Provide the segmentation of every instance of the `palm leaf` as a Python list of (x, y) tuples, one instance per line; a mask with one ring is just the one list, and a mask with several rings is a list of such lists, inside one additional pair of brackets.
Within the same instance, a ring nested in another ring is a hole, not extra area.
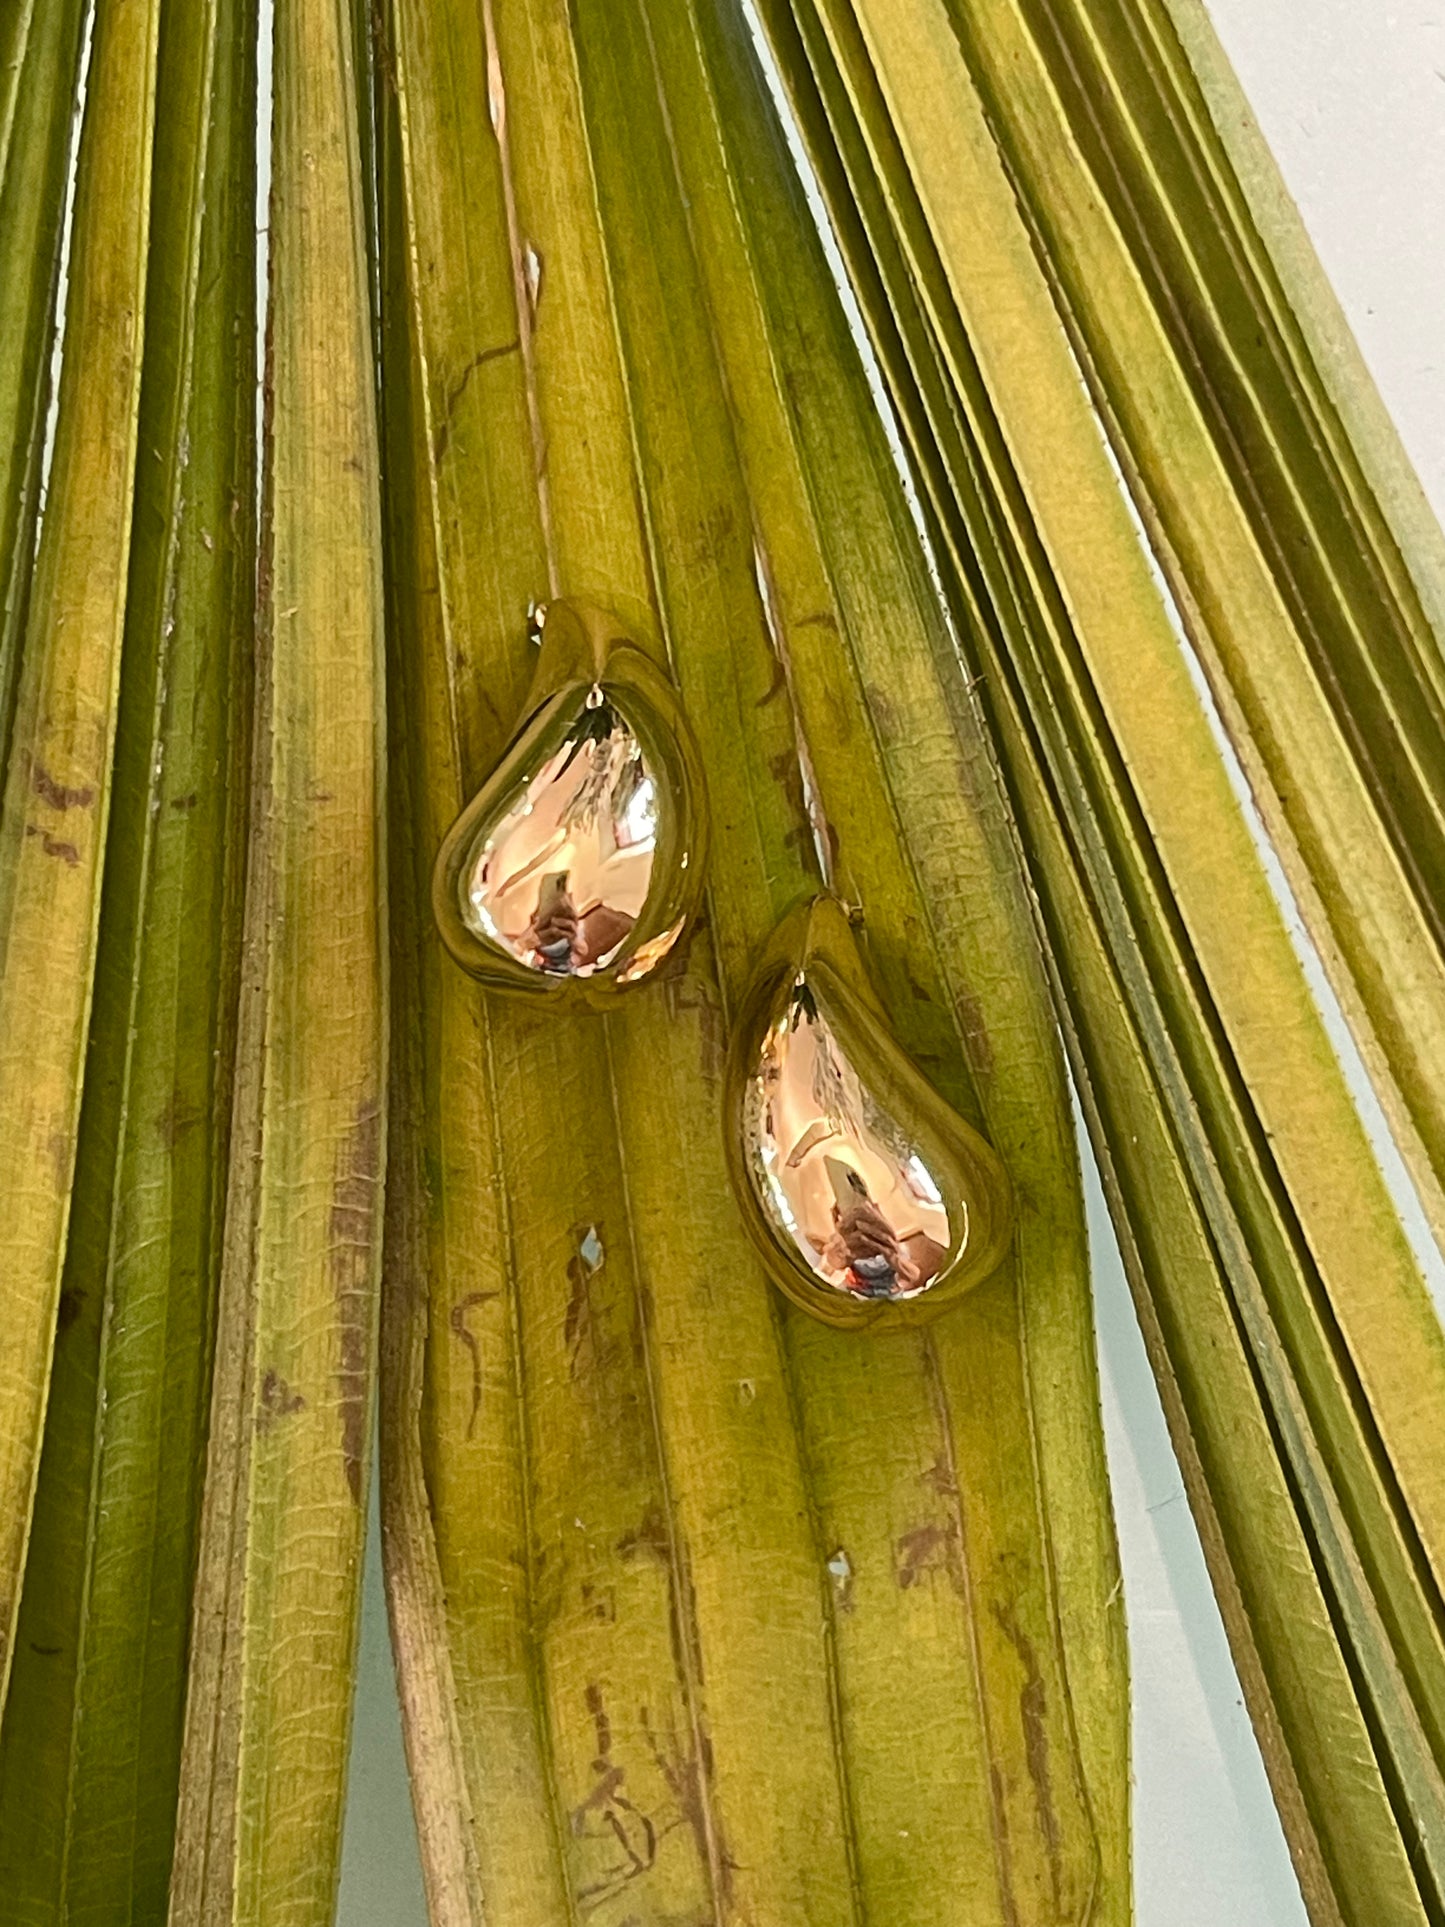
[[(934, 7), (831, 7), (769, 14), (927, 490), (955, 591), (989, 679), (1011, 779), (1052, 927), (1051, 955), (1068, 990), (1078, 1056), (1121, 1209), (1126, 1208), (1139, 1290), (1200, 1513), (1307, 1892), (1325, 1916), (1421, 1918), (1439, 1815), (1437, 1598), (1428, 1563), (1437, 1501), (1425, 1413), (1439, 1401), (1440, 1333), (1106, 465), (1052, 297), (949, 19)], [(1372, 1766), (1344, 1783), (1323, 1765), (1342, 1751)]]
[(8, 744), (34, 548), (45, 429), (50, 392), (48, 359), (53, 329), (67, 175), (85, 9), (81, 0), (49, 5), (23, 0), (7, 8), (0, 30), (0, 257), (7, 267), (0, 295), (0, 747)]
[(0, 1120), (11, 1179), (10, 1202), (0, 1239), (8, 1294), (0, 1357), (0, 1618), (7, 1678), (41, 1438), (69, 1209), (96, 942), (129, 559), (141, 370), (158, 8), (149, 5), (102, 9), (96, 21), (75, 202), (66, 339), (53, 460), (21, 668), (0, 835)]
[(166, 16), (159, 58), (157, 146), (140, 416), (142, 445), (155, 453), (139, 474), (97, 979), (55, 1364), (11, 1692), (0, 1737), (0, 1880), (14, 1904), (36, 1910), (164, 1912), (178, 1776), (192, 1570), (204, 1448), (235, 991), (234, 903), (245, 758), (239, 755), (254, 565), (249, 384), (255, 367), (246, 316), (253, 262), (248, 165), (254, 134), (253, 24), (244, 5)]
[[(389, 394), (398, 632), (420, 863), (499, 748), (526, 671), (522, 611), (547, 586), (653, 610), (704, 750), (715, 836), (709, 931), (672, 979), (628, 994), (594, 1069), (586, 1030), (495, 1004), (475, 1045), (467, 991), (412, 922), (398, 950), (398, 994), (415, 996), (416, 1084), (396, 1106), (417, 1132), (394, 1222), (384, 1491), (392, 1592), (433, 1908), (444, 1918), (562, 1919), (566, 1890), (605, 1917), (681, 1904), (806, 1919), (925, 1918), (962, 1878), (991, 1918), (1016, 1902), (1083, 1919), (1096, 1889), (1124, 1909), (1118, 1618), (1085, 1340), (1076, 1180), (1022, 904), (978, 737), (964, 794), (951, 745), (942, 769), (918, 762), (937, 683), (900, 689), (890, 757), (839, 653), (876, 634), (896, 637), (871, 674), (894, 675), (928, 630), (932, 597), (780, 143), (732, 21), (714, 51), (746, 116), (734, 155), (719, 144), (712, 78), (686, 16), (617, 6), (577, 9), (575, 44), (560, 10), (496, 6), (491, 46), (464, 10), (397, 7), (387, 59), (396, 85)], [(1006, 1135), (1036, 1198), (1023, 1263), (922, 1338), (857, 1342), (778, 1309), (740, 1241), (717, 1142), (723, 1024), (777, 915), (817, 887), (789, 692), (758, 580), (771, 576), (803, 717), (835, 712), (812, 762), (899, 1030), (953, 1099)], [(1041, 1435), (1051, 1496), (1071, 1491), (1058, 1564), (1076, 1637), (1066, 1657), (1084, 1739), (1071, 1728), (1040, 1517), (1020, 1317), (1044, 1332), (1056, 1405)], [(756, 219), (798, 242), (823, 331), (782, 351), (733, 196), (749, 166), (764, 168)], [(890, 780), (950, 826), (923, 881), (901, 853)], [(966, 1059), (962, 1036), (994, 1025), (1031, 1040), (1002, 1095)], [(799, 422), (788, 399), (824, 338), (846, 374)], [(586, 1136), (559, 1129), (543, 1094), (584, 1106)], [(766, 1619), (737, 1597), (738, 1572), (766, 1574)], [(837, 404), (852, 427), (830, 447), (823, 428)], [(545, 489), (515, 428), (531, 421)], [(914, 1756), (924, 1726), (935, 1751), (925, 1778)], [(945, 976), (937, 917), (960, 952)], [(483, 1475), (497, 1502), (483, 1514), (470, 1499)], [(605, 1258), (593, 1269), (581, 1249), (592, 1226)]]
[[(1433, 1041), (1445, 1027), (1445, 955), (1438, 907), (1445, 800), (1445, 674), (1428, 608), (1443, 579), (1437, 540), (1401, 546), (1336, 400), (1341, 356), (1311, 347), (1309, 320), (1327, 313), (1316, 289), (1291, 302), (1166, 5), (1127, 5), (1094, 20), (1088, 9), (1050, 4), (976, 10), (967, 35), (970, 62), (1055, 278), (1056, 292), (1161, 561), (1171, 577), (1276, 846), (1280, 849), (1439, 1234), (1445, 1147), (1439, 1053)], [(1207, 74), (1224, 64), (1196, 23), (1190, 41)]]
[(171, 1914), (176, 1922), (325, 1922), (334, 1908), (370, 1423), (385, 1109), (384, 788), (378, 475), (352, 26), (348, 12), (313, 0), (283, 0), (275, 13), (272, 265), (261, 612), (235, 1111)]

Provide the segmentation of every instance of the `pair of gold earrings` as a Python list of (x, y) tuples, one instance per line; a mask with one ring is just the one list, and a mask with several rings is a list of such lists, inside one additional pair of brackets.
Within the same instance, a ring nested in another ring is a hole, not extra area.
[[(898, 1325), (931, 1316), (995, 1270), (1009, 1247), (1013, 1208), (1010, 1183), (993, 1148), (940, 1097), (894, 1038), (841, 905), (824, 893), (785, 916), (765, 950), (733, 1027), (726, 1082), (725, 1139), (729, 1170), (748, 1232), (772, 1278), (793, 1301), (834, 1326)], [(518, 728), (495, 770), (443, 839), (434, 873), (432, 906), (448, 951), (470, 975), (501, 991), (605, 1003), (653, 974), (678, 944), (701, 899), (708, 846), (702, 763), (674, 687), (654, 658), (601, 609), (569, 597), (547, 606), (536, 675)]]

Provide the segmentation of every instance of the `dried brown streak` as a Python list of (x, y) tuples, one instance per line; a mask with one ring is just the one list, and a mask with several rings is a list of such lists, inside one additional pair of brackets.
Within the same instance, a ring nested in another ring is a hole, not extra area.
[(359, 1105), (356, 1123), (342, 1143), (330, 1215), (331, 1273), (339, 1330), (338, 1376), (343, 1468), (352, 1499), (360, 1505), (366, 1441), (372, 1326), (372, 1257), (380, 1190), (383, 1116), (376, 1098), (367, 1098)]
[[(712, 1914), (717, 1927), (723, 1926), (731, 1883), (731, 1864), (722, 1841), (710, 1785), (702, 1773), (711, 1769), (711, 1746), (703, 1728), (701, 1645), (687, 1551), (681, 1537), (669, 1484), (654, 1365), (651, 1356), (645, 1315), (640, 1311), (637, 1322), (643, 1338), (642, 1370), (649, 1402), (662, 1499), (644, 1517), (637, 1547), (650, 1549), (665, 1561), (668, 1569), (669, 1621), (676, 1677), (682, 1689), (683, 1707), (693, 1739), (693, 1757), (703, 1763), (693, 1780), (694, 1800), (687, 1812), (702, 1867), (707, 1870), (712, 1891)], [(624, 1193), (632, 1242), (633, 1275), (638, 1287), (644, 1283), (624, 1165)], [(721, 1006), (709, 998), (706, 982), (696, 981), (699, 1007), (714, 1012), (721, 1032)], [(609, 1076), (619, 1148), (624, 1144), (609, 1043)], [(670, 1010), (682, 1003), (680, 987), (667, 986)], [(708, 1050), (707, 1021), (703, 1025), (704, 1059)], [(720, 1058), (726, 1047), (720, 1034), (716, 1045)], [(647, 1729), (647, 1711), (641, 1708), (642, 1723)]]
[(726, 1060), (726, 1035), (722, 1006), (702, 975), (690, 975), (683, 979), (666, 982), (669, 1017), (673, 1019), (684, 1013), (697, 1013), (703, 1077), (710, 1083), (716, 1084), (723, 1076)]
[(597, 1784), (587, 1796), (573, 1811), (571, 1818), (572, 1830), (575, 1835), (580, 1837), (586, 1816), (591, 1812), (605, 1806), (625, 1780), (624, 1769), (614, 1763), (607, 1763), (600, 1769), (601, 1775)]
[(640, 1552), (649, 1554), (666, 1564), (671, 1556), (667, 1527), (660, 1508), (655, 1506), (649, 1508), (639, 1526), (624, 1533), (616, 1542), (615, 1550), (624, 1558), (629, 1558)]
[(881, 743), (897, 740), (899, 733), (896, 708), (887, 693), (875, 685), (869, 685), (865, 692), (866, 703), (875, 723), (878, 738)]
[(1016, 1653), (1026, 1677), (1020, 1693), (1020, 1710), (1024, 1731), (1026, 1763), (1034, 1790), (1040, 1829), (1048, 1852), (1055, 1909), (1060, 1908), (1062, 1887), (1061, 1850), (1061, 1829), (1052, 1794), (1049, 1739), (1047, 1729), (1047, 1692), (1033, 1642), (1004, 1602), (994, 1601), (993, 1616)]
[(450, 1329), (469, 1350), (471, 1357), (472, 1381), (472, 1401), (466, 1437), (471, 1438), (481, 1409), (483, 1390), (483, 1372), (479, 1341), (466, 1322), (466, 1315), (469, 1310), (500, 1297), (500, 1291), (472, 1292), (452, 1306), (448, 1321)]
[(520, 350), (520, 335), (508, 342), (478, 351), (469, 362), (456, 382), (447, 394), (435, 434), (433, 458), (434, 465), (440, 465), (449, 443), (452, 418), (476, 370), (484, 364)]
[(604, 1821), (629, 1857), (634, 1877), (647, 1871), (655, 1863), (657, 1835), (651, 1819), (636, 1808), (634, 1804), (617, 1794), (614, 1805), (636, 1816), (644, 1831), (645, 1858), (634, 1848), (616, 1811), (608, 1809), (604, 1814)]
[(255, 1422), (258, 1434), (264, 1435), (279, 1418), (292, 1415), (304, 1409), (307, 1403), (303, 1395), (293, 1390), (288, 1381), (274, 1368), (268, 1368), (263, 1376), (260, 1392), (260, 1403)]
[(632, 1326), (632, 1351), (634, 1362), (640, 1371), (646, 1369), (649, 1335), (655, 1327), (655, 1299), (650, 1285), (640, 1284), (636, 1291), (637, 1315)]
[(581, 1587), (581, 1601), (584, 1608), (593, 1618), (605, 1624), (614, 1624), (616, 1619), (615, 1596), (610, 1588), (598, 1588), (588, 1581), (583, 1581)]
[[(1010, 1846), (1007, 1816), (1007, 1791), (1001, 1770), (996, 1763), (991, 1763), (990, 1773), (998, 1848), (1003, 1868), (1010, 1866)], [(1006, 1927), (1020, 1927), (1020, 1916), (1010, 1880), (1005, 1876), (1000, 1883), (1000, 1898)]]
[(988, 1076), (993, 1070), (995, 1060), (991, 1041), (981, 1006), (973, 993), (966, 988), (959, 991), (955, 1006), (958, 1021), (971, 1067), (978, 1076)]
[[(692, 1743), (685, 1753), (674, 1733), (670, 1752), (661, 1747), (643, 1707), (640, 1718), (656, 1762), (674, 1796), (678, 1809), (693, 1833), (699, 1857), (712, 1871), (724, 1915), (731, 1909), (733, 1864), (709, 1792), (713, 1770), (712, 1744), (698, 1706), (694, 1707)], [(649, 1512), (638, 1535), (619, 1544), (618, 1551), (645, 1546), (670, 1566), (669, 1628), (674, 1664), (679, 1677), (690, 1682), (693, 1697), (700, 1700), (704, 1684), (702, 1644), (687, 1546), (679, 1531), (670, 1534), (660, 1512)]]
[(27, 824), (24, 832), (28, 838), (41, 838), (44, 853), (48, 856), (61, 858), (71, 867), (76, 867), (80, 860), (79, 852), (74, 844), (54, 838), (39, 826)]
[[(583, 1695), (594, 1722), (598, 1752), (592, 1768), (599, 1777), (591, 1792), (570, 1814), (570, 1829), (574, 1838), (598, 1837), (587, 1833), (587, 1820), (594, 1813), (627, 1856), (627, 1864), (607, 1872), (601, 1879), (578, 1891), (578, 1902), (593, 1905), (650, 1870), (656, 1862), (658, 1835), (654, 1822), (624, 1794), (625, 1770), (610, 1759), (611, 1729), (600, 1685), (590, 1682)], [(634, 1844), (630, 1829), (633, 1823), (641, 1830), (641, 1853)]]
[(955, 1475), (945, 1456), (941, 1454), (935, 1463), (920, 1476), (921, 1482), (941, 1496), (956, 1501), (958, 1493)]
[(189, 1106), (182, 1102), (178, 1093), (173, 1092), (170, 1100), (162, 1111), (156, 1115), (155, 1126), (158, 1134), (169, 1149), (174, 1150), (185, 1133), (205, 1121), (205, 1114), (194, 1106)]
[(714, 1815), (710, 1838), (706, 1785), (711, 1779), (713, 1769), (711, 1743), (704, 1730), (699, 1728), (697, 1745), (685, 1754), (673, 1734), (670, 1750), (663, 1747), (651, 1725), (647, 1707), (640, 1709), (640, 1719), (656, 1764), (674, 1798), (678, 1811), (693, 1833), (699, 1855), (705, 1865), (711, 1864), (715, 1853), (715, 1876), (724, 1914), (731, 1910), (735, 1862), (729, 1853)]
[(963, 1568), (959, 1531), (956, 1522), (950, 1520), (946, 1526), (930, 1521), (900, 1536), (896, 1546), (896, 1581), (901, 1590), (909, 1589), (930, 1573), (939, 1570), (945, 1572), (954, 1591), (961, 1597), (966, 1597), (966, 1584)]
[(595, 1324), (590, 1295), (591, 1271), (579, 1253), (574, 1253), (567, 1262), (566, 1271), (571, 1286), (564, 1321), (564, 1337), (568, 1353), (569, 1374), (575, 1382), (583, 1370), (583, 1348), (594, 1349)]
[(375, 67), (389, 94), (396, 95), (396, 67), (395, 54), (387, 32), (387, 25), (380, 0), (374, 0), (369, 17), (369, 27)]
[(829, 612), (819, 612), (798, 619), (793, 623), (794, 628), (821, 627), (837, 633), (839, 625), (835, 616)]
[(611, 1728), (600, 1686), (595, 1683), (589, 1683), (584, 1694), (585, 1702), (593, 1718), (597, 1741), (597, 1749), (600, 1760), (605, 1762), (610, 1754), (611, 1740)]
[(775, 654), (772, 678), (768, 688), (755, 702), (755, 707), (760, 709), (772, 703), (777, 696), (786, 692), (788, 685), (786, 668), (781, 658)]
[(794, 834), (805, 835), (804, 827), (808, 821), (807, 801), (798, 757), (795, 750), (782, 751), (769, 759), (769, 773), (781, 786), (793, 813), (799, 820)]
[(70, 787), (57, 782), (37, 760), (32, 767), (32, 788), (45, 802), (60, 812), (74, 807), (85, 808), (94, 803), (96, 792), (93, 786)]
[[(936, 1348), (927, 1333), (923, 1338), (923, 1362), (939, 1432), (939, 1450), (935, 1464), (923, 1478), (945, 1497), (950, 1509), (952, 1535), (957, 1556), (956, 1579), (964, 1613), (965, 1629), (974, 1670), (976, 1705), (990, 1765), (998, 1891), (1007, 1927), (1018, 1927), (1018, 1905), (1013, 1889), (1013, 1860), (1009, 1833), (1005, 1783), (998, 1766), (989, 1698), (984, 1686), (984, 1671), (968, 1565), (966, 1516), (949, 1403)], [(947, 1485), (940, 1481), (941, 1470)]]

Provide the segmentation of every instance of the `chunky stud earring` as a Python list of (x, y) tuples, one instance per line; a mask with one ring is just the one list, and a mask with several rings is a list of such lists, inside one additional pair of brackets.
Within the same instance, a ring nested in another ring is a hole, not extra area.
[(496, 988), (540, 995), (578, 994), (602, 999), (648, 976), (673, 949), (699, 899), (705, 855), (705, 814), (700, 761), (675, 691), (659, 664), (604, 609), (565, 597), (542, 611), (541, 654), (522, 720), (496, 768), (445, 835), (433, 872), (433, 910), (442, 941), (464, 970)]
[(1013, 1219), (1012, 1188), (995, 1150), (935, 1090), (893, 1037), (840, 904), (825, 895), (791, 913), (777, 929), (738, 1016), (728, 1066), (727, 1150), (732, 1178), (751, 1239), (774, 1280), (794, 1302), (835, 1327), (896, 1326), (933, 1316), (994, 1271), (1009, 1248)]

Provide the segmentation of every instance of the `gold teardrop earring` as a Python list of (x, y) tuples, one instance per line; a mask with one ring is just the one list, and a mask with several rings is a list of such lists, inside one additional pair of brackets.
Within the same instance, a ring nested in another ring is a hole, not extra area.
[(534, 995), (578, 995), (601, 1000), (648, 976), (672, 950), (699, 901), (707, 842), (703, 786), (699, 755), (672, 684), (655, 659), (606, 611), (576, 598), (561, 598), (545, 608), (537, 670), (521, 721), (499, 763), (443, 839), (433, 873), (433, 915), (450, 954), (469, 974), (499, 989)]
[(728, 1070), (727, 1150), (731, 1174), (748, 1232), (773, 1279), (793, 1301), (835, 1327), (896, 1326), (932, 1317), (992, 1273), (1003, 1259), (1012, 1237), (1014, 1196), (1002, 1163), (988, 1142), (949, 1106), (897, 1043), (867, 973), (845, 913), (834, 897), (822, 896), (785, 917), (772, 938), (734, 1027)]

